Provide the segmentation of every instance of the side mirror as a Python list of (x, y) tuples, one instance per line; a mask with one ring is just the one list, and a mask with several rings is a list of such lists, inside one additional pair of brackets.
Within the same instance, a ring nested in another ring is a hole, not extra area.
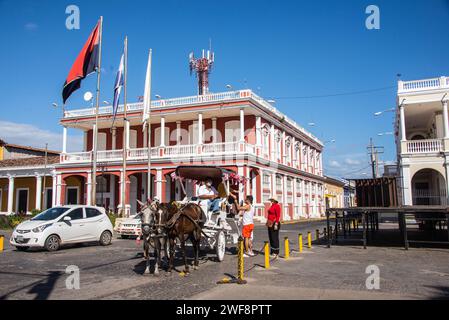
[(71, 217), (69, 216), (65, 216), (63, 219), (63, 221), (68, 222), (70, 222), (71, 221)]

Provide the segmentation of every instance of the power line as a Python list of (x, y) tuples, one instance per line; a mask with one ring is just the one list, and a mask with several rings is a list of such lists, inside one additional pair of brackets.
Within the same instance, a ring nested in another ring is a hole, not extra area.
[(378, 88), (374, 89), (370, 89), (358, 91), (347, 92), (341, 93), (325, 94), (321, 95), (301, 96), (294, 96), (274, 97), (269, 97), (269, 99), (277, 100), (286, 99), (303, 99), (324, 98), (329, 97), (344, 96), (355, 95), (369, 93), (375, 92), (396, 88), (396, 86), (389, 86), (387, 87)]

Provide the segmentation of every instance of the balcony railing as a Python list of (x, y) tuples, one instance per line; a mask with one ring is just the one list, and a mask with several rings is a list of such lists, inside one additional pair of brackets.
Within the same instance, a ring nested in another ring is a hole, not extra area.
[(417, 80), (409, 81), (398, 81), (398, 93), (416, 92), (420, 91), (440, 89), (449, 89), (449, 77), (442, 77), (436, 78)]
[(437, 153), (442, 151), (443, 147), (442, 140), (440, 139), (429, 139), (427, 140), (415, 140), (407, 141), (406, 144), (406, 152), (409, 153), (419, 154), (426, 153)]
[[(254, 145), (246, 143), (234, 142), (229, 142), (225, 143), (217, 143), (198, 145), (180, 145), (160, 147), (151, 147), (151, 155), (152, 159), (172, 158), (179, 158), (195, 156), (225, 155), (232, 154), (239, 154), (244, 153), (256, 155), (256, 149)], [(92, 152), (77, 152), (75, 153), (71, 153), (61, 154), (61, 163), (87, 163), (92, 161)], [(123, 150), (102, 150), (97, 152), (97, 162), (117, 161), (121, 161), (123, 157)], [(127, 157), (128, 160), (144, 160), (148, 159), (148, 148), (132, 148), (128, 150)]]
[[(232, 101), (246, 99), (252, 99), (272, 113), (276, 115), (284, 121), (297, 129), (310, 138), (321, 144), (321, 141), (294, 121), (286, 116), (274, 107), (267, 101), (257, 95), (250, 90), (239, 90), (237, 91), (233, 91), (203, 95), (157, 100), (151, 102), (151, 109), (156, 109), (156, 110), (175, 106), (177, 107), (193, 105), (198, 105), (226, 101)], [(95, 108), (83, 108), (85, 109), (67, 110), (64, 113), (64, 119), (93, 116), (95, 115)], [(131, 103), (127, 104), (127, 111), (143, 111), (143, 105), (142, 101), (137, 103)], [(99, 107), (99, 115), (112, 115), (112, 106)], [(119, 114), (124, 112), (124, 105), (119, 105), (117, 112)]]

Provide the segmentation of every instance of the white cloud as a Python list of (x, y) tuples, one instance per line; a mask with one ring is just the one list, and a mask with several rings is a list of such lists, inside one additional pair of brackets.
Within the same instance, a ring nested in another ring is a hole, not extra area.
[[(9, 143), (40, 148), (45, 148), (45, 144), (48, 143), (48, 148), (52, 150), (62, 150), (62, 129), (61, 133), (57, 133), (42, 129), (34, 125), (18, 123), (0, 120), (0, 138), (6, 142)], [(75, 135), (68, 135), (67, 151), (78, 151), (82, 150), (83, 144), (83, 137)]]
[(341, 164), (337, 161), (335, 160), (331, 160), (329, 163), (329, 167), (336, 168), (340, 168), (341, 166)]
[(356, 159), (350, 158), (346, 158), (345, 161), (346, 164), (351, 165), (360, 165), (361, 163), (361, 161)]

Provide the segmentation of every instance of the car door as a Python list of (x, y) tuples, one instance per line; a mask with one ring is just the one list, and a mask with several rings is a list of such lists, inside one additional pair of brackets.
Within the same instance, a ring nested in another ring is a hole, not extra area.
[(96, 208), (92, 208), (86, 207), (85, 210), (86, 212), (86, 216), (85, 223), (88, 234), (90, 240), (98, 240), (102, 231), (104, 231), (102, 228), (104, 220), (105, 219), (107, 218), (104, 214), (97, 209)]
[[(83, 239), (87, 238), (87, 232), (85, 222), (85, 215), (84, 210), (81, 206), (70, 211), (59, 220), (58, 225), (58, 231), (62, 241), (67, 243), (68, 242), (74, 242), (83, 241)], [(68, 215), (71, 219), (70, 221), (66, 221), (62, 220)]]

